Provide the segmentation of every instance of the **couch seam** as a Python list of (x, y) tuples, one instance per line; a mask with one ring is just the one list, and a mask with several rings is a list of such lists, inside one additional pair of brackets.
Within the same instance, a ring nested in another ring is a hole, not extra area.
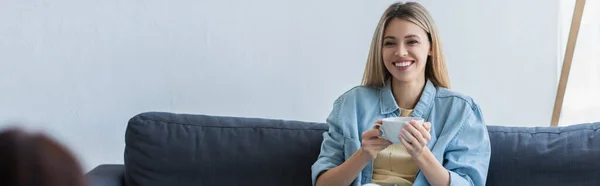
[(559, 134), (568, 132), (585, 131), (592, 131), (596, 132), (596, 131), (600, 130), (600, 128), (598, 129), (581, 129), (568, 131), (552, 132), (516, 132), (500, 131), (488, 131), (491, 133), (520, 133), (533, 134), (542, 133), (555, 134)]
[(195, 125), (187, 123), (171, 122), (163, 121), (159, 120), (145, 119), (141, 119), (141, 118), (138, 120), (146, 121), (159, 122), (173, 124), (177, 124), (184, 125), (201, 127), (210, 128), (233, 128), (254, 129), (258, 128), (267, 129), (276, 129), (295, 130), (312, 130), (323, 131), (327, 131), (327, 129), (298, 129), (288, 128), (270, 127), (236, 127), (218, 126), (207, 126)]

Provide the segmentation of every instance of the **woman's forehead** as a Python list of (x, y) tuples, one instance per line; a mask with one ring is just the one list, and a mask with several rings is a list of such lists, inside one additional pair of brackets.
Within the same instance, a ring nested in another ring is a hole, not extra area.
[(384, 36), (393, 36), (396, 38), (403, 38), (407, 36), (414, 36), (423, 37), (427, 35), (426, 31), (416, 24), (410, 21), (404, 19), (395, 18), (391, 19), (390, 19), (384, 31)]

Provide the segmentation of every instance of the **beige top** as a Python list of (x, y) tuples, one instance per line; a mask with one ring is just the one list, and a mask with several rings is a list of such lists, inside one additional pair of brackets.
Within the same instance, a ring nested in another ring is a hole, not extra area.
[[(417, 173), (419, 169), (418, 165), (411, 159), (411, 155), (407, 152), (406, 148), (401, 144), (392, 144), (385, 149), (378, 153), (373, 165), (373, 171), (372, 182), (378, 184), (396, 184), (399, 186), (412, 185), (415, 179)], [(401, 117), (410, 117), (413, 111), (409, 109), (401, 109)]]

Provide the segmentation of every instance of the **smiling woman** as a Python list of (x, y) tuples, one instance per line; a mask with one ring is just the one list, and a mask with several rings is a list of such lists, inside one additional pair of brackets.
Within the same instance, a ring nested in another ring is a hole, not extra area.
[[(390, 66), (400, 65), (400, 67), (407, 65), (412, 65), (415, 61), (420, 61), (419, 67), (425, 67), (425, 75), (437, 86), (446, 88), (450, 88), (450, 84), (444, 55), (442, 51), (441, 42), (437, 32), (437, 28), (427, 10), (423, 7), (419, 6), (415, 6), (413, 11), (421, 16), (413, 16), (398, 14), (401, 7), (397, 6), (398, 10), (390, 11), (386, 19), (381, 19), (376, 29), (367, 62), (363, 79), (363, 85), (368, 86), (382, 86), (386, 80), (391, 76), (393, 71), (390, 71)], [(412, 33), (405, 35), (399, 35), (391, 30), (401, 31), (403, 33)], [(391, 64), (390, 62), (411, 62), (409, 63), (395, 63)], [(403, 8), (408, 8), (411, 3), (409, 3)], [(395, 55), (405, 59), (399, 59), (393, 55)], [(380, 66), (384, 64), (387, 70)], [(416, 69), (422, 70), (422, 68)]]
[[(378, 24), (372, 40), (362, 84), (347, 91), (337, 99), (327, 120), (329, 131), (324, 133), (320, 154), (312, 167), (313, 185), (358, 185), (372, 183), (386, 185), (485, 185), (491, 150), (487, 129), (479, 107), (472, 98), (450, 90), (450, 84), (440, 41), (435, 24), (428, 11), (418, 3), (393, 3), (383, 14)], [(383, 124), (382, 119), (393, 117), (407, 117), (424, 118), (425, 122), (421, 124), (414, 121), (406, 122), (400, 130), (402, 135), (396, 136), (400, 142), (392, 143), (389, 136), (383, 138), (379, 126)]]
[[(426, 65), (427, 59), (430, 54), (430, 43), (427, 37), (427, 33), (420, 27), (412, 23), (412, 22), (397, 18), (393, 18), (389, 23), (385, 31), (386, 35), (384, 38), (382, 50), (383, 62), (386, 68), (398, 81), (405, 82), (409, 82), (416, 79), (421, 83), (425, 83), (425, 76), (419, 76), (424, 70)], [(414, 34), (405, 34), (407, 33), (416, 33)]]

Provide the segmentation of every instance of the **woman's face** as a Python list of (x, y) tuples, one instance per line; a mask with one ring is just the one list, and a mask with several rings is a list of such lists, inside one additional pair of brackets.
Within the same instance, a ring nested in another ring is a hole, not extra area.
[(425, 68), (427, 59), (430, 52), (430, 43), (426, 31), (415, 24), (409, 21), (397, 18), (392, 18), (385, 29), (383, 37), (382, 56), (384, 64), (386, 68), (396, 80), (402, 82), (425, 81)]

